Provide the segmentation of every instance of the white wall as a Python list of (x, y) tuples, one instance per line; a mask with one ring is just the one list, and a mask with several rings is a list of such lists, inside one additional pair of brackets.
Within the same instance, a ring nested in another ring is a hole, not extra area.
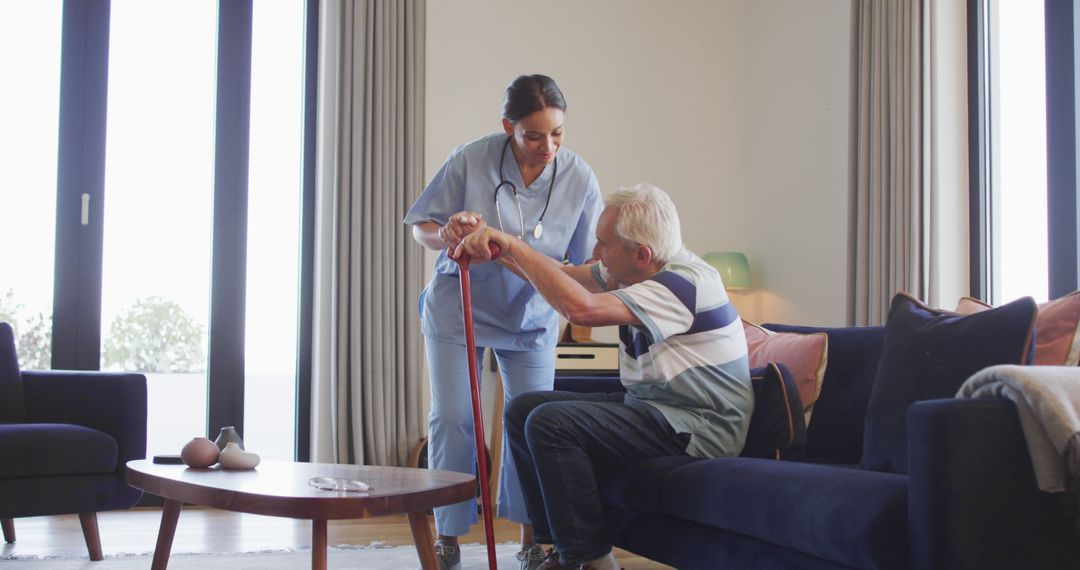
[[(500, 129), (501, 98), (506, 85), (519, 74), (545, 73), (557, 80), (568, 102), (565, 144), (591, 163), (605, 192), (646, 180), (668, 190), (680, 211), (685, 243), (694, 251), (740, 250), (748, 253), (755, 289), (731, 296), (745, 319), (835, 326), (845, 322), (848, 91), (850, 0), (613, 0), (526, 2), (518, 0), (433, 0), (427, 6), (425, 171), (430, 179), (455, 146)], [(485, 371), (488, 429), (490, 434), (492, 374)], [(593, 333), (597, 339), (614, 340), (611, 329)]]
[(425, 171), (432, 176), (454, 146), (498, 129), (503, 88), (519, 73), (544, 73), (556, 78), (568, 101), (566, 145), (592, 164), (605, 192), (648, 179), (670, 192), (681, 213), (685, 243), (694, 251), (741, 250), (749, 255), (756, 289), (732, 295), (744, 316), (750, 320), (843, 324), (846, 246), (848, 79), (850, 0), (688, 0), (668, 3), (655, 0), (558, 0), (539, 4), (516, 1), (459, 0), (428, 2)]
[(846, 325), (848, 178), (848, 146), (850, 83), (850, 3), (846, 1), (812, 2), (770, 0), (748, 3), (745, 89), (747, 124), (744, 153), (747, 172), (746, 251), (751, 263), (754, 288), (741, 311), (753, 320), (818, 325)]

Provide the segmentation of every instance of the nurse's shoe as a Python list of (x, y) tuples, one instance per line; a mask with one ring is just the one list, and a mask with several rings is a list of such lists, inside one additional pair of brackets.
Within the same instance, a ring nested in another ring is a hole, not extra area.
[(436, 541), (434, 546), (439, 570), (461, 570), (461, 555), (459, 547), (453, 544)]

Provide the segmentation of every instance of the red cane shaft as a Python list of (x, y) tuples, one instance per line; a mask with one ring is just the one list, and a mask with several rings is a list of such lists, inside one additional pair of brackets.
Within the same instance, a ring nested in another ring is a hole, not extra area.
[(460, 280), (467, 353), (472, 401), (473, 423), (476, 446), (478, 470), (481, 492), (481, 500), (490, 570), (497, 570), (494, 542), (492, 514), (485, 441), (479, 384), (476, 348), (471, 305), (471, 287), (466, 261), (461, 267)]
[[(472, 401), (473, 423), (476, 446), (477, 460), (481, 491), (481, 502), (484, 520), (487, 551), (490, 570), (497, 570), (491, 501), (486, 450), (479, 385), (479, 376), (472, 314), (470, 273), (468, 269), (470, 258), (466, 253), (456, 260), (459, 265), (460, 283), (462, 306)], [(489, 243), (492, 259), (498, 256), (500, 250), (497, 244)]]

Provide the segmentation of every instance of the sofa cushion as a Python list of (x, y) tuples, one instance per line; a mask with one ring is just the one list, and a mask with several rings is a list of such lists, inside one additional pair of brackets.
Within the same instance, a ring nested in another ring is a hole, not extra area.
[(765, 366), (771, 362), (783, 363), (791, 373), (798, 388), (802, 403), (806, 410), (811, 410), (819, 396), (828, 362), (828, 336), (823, 333), (805, 333), (777, 332), (744, 320), (743, 324), (748, 347), (748, 355), (751, 369)]
[(826, 463), (843, 464), (858, 463), (862, 453), (864, 425), (867, 405), (884, 345), (884, 326), (874, 326), (831, 328), (772, 324), (765, 324), (769, 330), (807, 333), (824, 332), (828, 334), (828, 363), (819, 400), (814, 404), (814, 420), (807, 425), (807, 447), (802, 460)]
[(3, 322), (0, 326), (0, 422), (19, 422), (25, 420), (23, 388), (18, 363), (13, 330), (9, 323)]
[(801, 455), (806, 446), (806, 430), (800, 396), (790, 373), (783, 364), (771, 363), (763, 367), (751, 369), (750, 374), (755, 397), (755, 403), (748, 430), (745, 444), (740, 456), (773, 459), (794, 459)]
[(610, 469), (598, 474), (598, 485), (601, 499), (603, 503), (630, 510), (662, 515), (661, 498), (665, 479), (673, 468), (703, 460), (684, 455), (653, 458), (635, 462), (622, 467)]
[(82, 474), (109, 474), (116, 470), (118, 458), (118, 446), (116, 440), (103, 432), (79, 425), (47, 423), (24, 423), (20, 424), (0, 424), (0, 457), (5, 458), (0, 464), (0, 478), (55, 476)]
[(867, 411), (862, 463), (867, 469), (903, 473), (907, 473), (907, 410), (915, 401), (953, 397), (967, 377), (986, 367), (998, 364), (1026, 364), (1030, 360), (1037, 306), (1029, 296), (996, 308), (968, 316), (932, 309), (903, 292), (894, 297), (887, 320), (885, 345)]
[(721, 458), (697, 462), (673, 469), (664, 482), (663, 507), (668, 515), (734, 532), (845, 565), (860, 568), (894, 567), (907, 558), (907, 476), (874, 472), (852, 468), (746, 458)]
[[(1036, 348), (1033, 362), (1037, 365), (1076, 366), (1080, 361), (1080, 290), (1059, 298), (1039, 304), (1036, 320)], [(973, 314), (993, 307), (981, 301), (970, 297), (961, 297), (955, 312), (962, 314)]]

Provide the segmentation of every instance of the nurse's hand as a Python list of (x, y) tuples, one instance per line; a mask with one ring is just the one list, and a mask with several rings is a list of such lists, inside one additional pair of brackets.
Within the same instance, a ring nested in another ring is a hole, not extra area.
[(481, 215), (477, 213), (468, 211), (462, 211), (451, 216), (447, 224), (443, 226), (439, 229), (439, 236), (444, 242), (448, 248), (454, 248), (458, 246), (464, 237), (485, 226), (484, 222)]
[(489, 243), (496, 243), (503, 254), (509, 253), (514, 238), (510, 235), (485, 225), (464, 238), (454, 251), (451, 257), (456, 260), (463, 254), (469, 254), (471, 263), (480, 263), (492, 260), (492, 253)]

